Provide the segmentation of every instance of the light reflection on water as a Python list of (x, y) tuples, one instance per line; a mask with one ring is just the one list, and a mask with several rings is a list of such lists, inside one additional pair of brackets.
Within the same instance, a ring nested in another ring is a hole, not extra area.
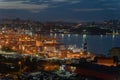
[[(109, 53), (109, 50), (113, 47), (120, 47), (120, 35), (87, 35), (86, 38), (88, 46), (88, 50), (91, 52), (92, 52), (100, 54), (105, 54), (105, 55)], [(63, 43), (67, 45), (76, 45), (76, 46), (81, 48), (82, 47), (83, 37), (84, 37), (86, 36), (75, 34), (58, 34), (56, 35), (58, 38), (62, 38), (61, 39), (59, 42)]]

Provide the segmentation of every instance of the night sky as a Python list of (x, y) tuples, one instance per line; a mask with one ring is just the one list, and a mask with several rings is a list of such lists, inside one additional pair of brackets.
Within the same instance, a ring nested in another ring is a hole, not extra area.
[(64, 21), (73, 22), (90, 21), (100, 21), (114, 19), (120, 19), (120, 0), (0, 0), (0, 19), (5, 18), (16, 18), (18, 17), (22, 19), (38, 20), (41, 21)]

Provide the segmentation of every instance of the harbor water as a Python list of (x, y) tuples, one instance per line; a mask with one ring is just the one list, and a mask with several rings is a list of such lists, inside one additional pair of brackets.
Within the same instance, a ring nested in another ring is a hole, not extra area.
[[(120, 47), (120, 35), (86, 35), (86, 39), (87, 43), (88, 51), (96, 54), (101, 54), (108, 55), (109, 54), (109, 50), (114, 47)], [(75, 34), (56, 34), (54, 35), (58, 38), (60, 38), (59, 42), (64, 44), (67, 45), (73, 45), (79, 48), (83, 47), (82, 46), (84, 36), (83, 35)]]

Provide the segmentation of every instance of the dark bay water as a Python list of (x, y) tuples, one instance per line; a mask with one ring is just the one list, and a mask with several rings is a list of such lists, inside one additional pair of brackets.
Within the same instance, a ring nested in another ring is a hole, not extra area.
[[(120, 47), (120, 35), (114, 35), (116, 36), (112, 35), (86, 35), (87, 45), (88, 47), (88, 51), (98, 54), (103, 54), (107, 55), (108, 54), (110, 49), (113, 47)], [(83, 35), (73, 34), (56, 34), (56, 37), (61, 38), (61, 40), (59, 42), (63, 43), (67, 45), (77, 45), (75, 46), (81, 48), (82, 46), (83, 39)]]

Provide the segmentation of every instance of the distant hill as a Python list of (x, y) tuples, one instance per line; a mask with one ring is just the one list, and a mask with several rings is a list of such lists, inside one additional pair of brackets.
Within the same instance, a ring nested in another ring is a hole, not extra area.
[(79, 28), (75, 28), (70, 30), (70, 32), (74, 33), (83, 34), (85, 33), (91, 35), (102, 35), (100, 34), (105, 35), (107, 33), (112, 33), (112, 31), (108, 29), (102, 29), (98, 27), (81, 27)]

